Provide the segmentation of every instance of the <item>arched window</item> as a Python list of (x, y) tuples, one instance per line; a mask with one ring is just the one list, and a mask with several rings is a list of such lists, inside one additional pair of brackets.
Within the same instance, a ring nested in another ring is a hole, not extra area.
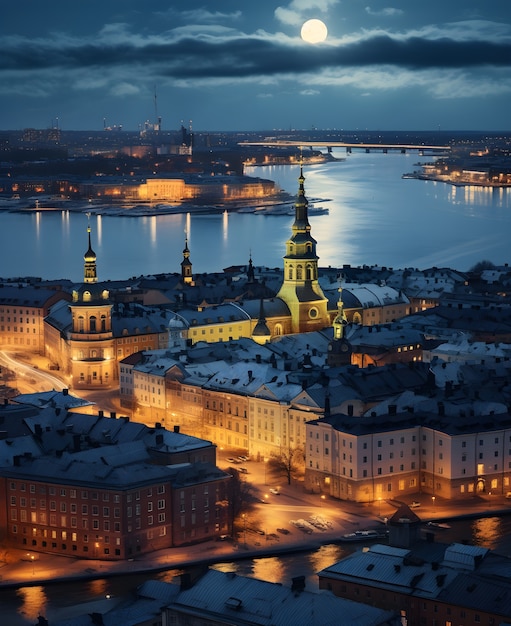
[(78, 319), (78, 332), (84, 333), (84, 318), (83, 316), (79, 316)]
[(313, 274), (313, 270), (312, 265), (308, 264), (306, 267), (306, 278), (307, 280), (311, 280), (314, 278)]
[(297, 280), (302, 280), (303, 278), (303, 267), (300, 265), (298, 265), (297, 268)]
[(278, 323), (276, 325), (275, 323), (273, 334), (277, 336), (281, 336), (282, 334), (282, 325)]
[(293, 278), (293, 268), (291, 267), (289, 267), (289, 275), (288, 275), (290, 280), (294, 279)]
[(101, 317), (101, 331), (106, 331), (106, 317), (107, 316), (103, 315)]
[(353, 323), (356, 324), (362, 324), (362, 318), (360, 314), (361, 313), (355, 312), (353, 316)]
[(91, 293), (88, 291), (84, 291), (83, 296), (83, 301), (86, 302), (90, 301), (91, 299)]
[(94, 316), (91, 316), (89, 319), (89, 328), (91, 332), (95, 332), (97, 328), (96, 324), (97, 320), (98, 319)]

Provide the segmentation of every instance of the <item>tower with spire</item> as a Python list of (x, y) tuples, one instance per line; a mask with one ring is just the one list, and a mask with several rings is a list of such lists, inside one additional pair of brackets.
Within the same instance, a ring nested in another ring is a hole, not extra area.
[(72, 301), (69, 305), (71, 316), (71, 326), (68, 337), (69, 341), (69, 353), (71, 366), (72, 384), (75, 389), (107, 388), (114, 384), (117, 376), (112, 323), (112, 303), (109, 298), (110, 294), (106, 285), (98, 282), (96, 266), (96, 255), (92, 248), (91, 241), (91, 229), (89, 224), (87, 228), (88, 238), (88, 248), (84, 256), (84, 282), (73, 289), (72, 296)]
[(190, 251), (188, 247), (188, 240), (186, 235), (185, 240), (185, 246), (183, 250), (183, 259), (181, 262), (181, 274), (182, 280), (184, 284), (192, 286), (194, 285), (192, 269), (192, 263), (190, 260)]
[(351, 363), (352, 346), (346, 337), (347, 318), (344, 309), (344, 304), (342, 298), (342, 287), (339, 288), (339, 299), (337, 304), (338, 308), (337, 314), (333, 321), (333, 338), (328, 347), (328, 351), (327, 362), (329, 366), (334, 367)]
[(89, 223), (87, 228), (88, 236), (88, 249), (84, 255), (84, 283), (97, 283), (97, 269), (96, 264), (97, 258), (95, 253), (92, 248), (91, 243), (91, 228)]
[(291, 314), (291, 326), (293, 334), (322, 329), (330, 325), (330, 319), (327, 306), (328, 302), (318, 282), (318, 262), (319, 258), (316, 253), (316, 241), (311, 234), (311, 228), (308, 218), (308, 201), (305, 195), (303, 168), (301, 164), (299, 179), (299, 188), (295, 206), (295, 218), (292, 228), (291, 236), (286, 243), (286, 254), (284, 258), (284, 276), (283, 283), (277, 295), (281, 299), (287, 304)]

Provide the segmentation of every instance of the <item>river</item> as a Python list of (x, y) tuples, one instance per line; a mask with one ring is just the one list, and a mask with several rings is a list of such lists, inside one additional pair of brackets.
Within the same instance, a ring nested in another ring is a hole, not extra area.
[[(304, 169), (306, 194), (309, 199), (323, 198), (329, 201), (316, 203), (329, 209), (329, 214), (309, 217), (322, 266), (363, 265), (384, 265), (390, 267), (417, 267), (446, 266), (465, 271), (484, 258), (500, 265), (509, 261), (508, 234), (511, 230), (511, 190), (474, 187), (456, 187), (442, 183), (401, 178), (402, 174), (417, 169), (418, 154), (353, 152), (345, 160), (308, 166)], [(293, 220), (291, 216), (267, 216), (237, 213), (211, 215), (168, 215), (149, 217), (124, 217), (92, 216), (91, 221), (93, 246), (98, 258), (98, 275), (100, 280), (117, 280), (163, 272), (179, 272), (186, 231), (188, 236), (194, 273), (220, 271), (225, 267), (246, 263), (251, 253), (255, 266), (282, 267), (286, 241)], [(79, 282), (83, 276), (83, 254), (87, 248), (86, 215), (63, 211), (42, 211), (27, 213), (0, 212), (0, 277), (37, 276), (47, 279), (66, 278)], [(298, 171), (297, 166), (269, 166), (248, 169), (246, 173), (275, 180), (284, 191), (296, 194)], [(336, 156), (347, 156), (339, 151)]]
[[(401, 178), (402, 174), (416, 169), (417, 155), (390, 153), (354, 153), (343, 161), (318, 164), (305, 168), (307, 197), (329, 200), (318, 204), (329, 208), (329, 215), (311, 216), (312, 233), (317, 242), (321, 266), (377, 264), (392, 267), (412, 267), (448, 266), (464, 271), (484, 258), (499, 264), (509, 262), (509, 235), (511, 224), (511, 190), (464, 187)], [(114, 280), (163, 272), (179, 272), (185, 232), (188, 236), (194, 272), (220, 271), (227, 266), (246, 263), (251, 252), (255, 266), (282, 267), (282, 259), (293, 218), (289, 216), (266, 216), (234, 213), (208, 216), (173, 215), (139, 218), (94, 216), (91, 221), (93, 247), (98, 257), (99, 280)], [(85, 215), (65, 212), (0, 213), (0, 275), (6, 277), (32, 275), (46, 279), (65, 278), (78, 281), (83, 277), (83, 254), (87, 248)], [(3, 621), (11, 626), (34, 624), (40, 612), (56, 620), (63, 608), (108, 595), (119, 596), (136, 587), (146, 577), (122, 576), (114, 579), (43, 587), (29, 587), (14, 591), (0, 591), (0, 608)], [(328, 545), (312, 553), (266, 559), (255, 559), (216, 566), (271, 581), (289, 583), (294, 576), (306, 575), (308, 589), (317, 590), (316, 572), (346, 555), (346, 547)], [(511, 517), (455, 522), (450, 530), (442, 531), (441, 540), (449, 541), (468, 539), (511, 556)], [(275, 180), (285, 191), (296, 193), (298, 169), (292, 166), (254, 168), (247, 173)], [(170, 570), (156, 577), (169, 581), (178, 572)]]
[[(114, 598), (128, 594), (150, 576), (137, 574), (85, 582), (50, 585), (43, 587), (25, 587), (18, 590), (0, 590), (0, 611), (2, 622), (11, 626), (27, 626), (35, 623), (40, 612), (50, 620), (62, 619), (69, 608), (73, 608), (82, 603), (93, 601), (109, 596)], [(317, 572), (346, 556), (356, 548), (352, 545), (341, 545), (329, 544), (311, 552), (265, 558), (251, 559), (222, 563), (212, 566), (222, 571), (234, 571), (243, 576), (249, 576), (273, 582), (280, 582), (285, 585), (290, 585), (293, 577), (301, 575), (306, 576), (306, 589), (318, 592)], [(465, 540), (497, 551), (511, 558), (511, 516), (481, 518), (451, 522), (451, 529), (438, 531), (435, 540), (447, 543)], [(178, 574), (179, 570), (170, 570), (156, 574), (152, 578), (169, 582)], [(91, 612), (85, 607), (83, 612)]]

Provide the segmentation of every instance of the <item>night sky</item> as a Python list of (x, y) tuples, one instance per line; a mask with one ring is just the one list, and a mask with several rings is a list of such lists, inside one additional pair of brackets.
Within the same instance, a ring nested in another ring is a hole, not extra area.
[[(192, 121), (194, 130), (346, 129), (397, 130), (509, 130), (511, 103), (511, 12), (509, 0), (294, 0), (290, 1), (204, 0), (29, 0), (3, 3), (0, 18), (0, 129), (45, 128), (57, 125), (66, 130), (95, 130), (120, 124), (126, 130), (136, 130), (162, 116), (162, 130), (173, 130)], [(329, 30), (324, 43), (310, 44), (302, 40), (299, 33), (304, 20), (320, 18)]]

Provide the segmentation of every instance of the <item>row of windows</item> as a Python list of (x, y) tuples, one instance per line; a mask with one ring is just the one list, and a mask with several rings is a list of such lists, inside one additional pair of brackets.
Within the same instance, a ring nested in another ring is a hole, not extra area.
[[(32, 494), (38, 493), (45, 495), (47, 492), (50, 496), (60, 494), (60, 497), (69, 497), (74, 500), (78, 495), (78, 490), (73, 488), (69, 489), (43, 485), (38, 485), (36, 490), (36, 484), (28, 483), (28, 491)], [(99, 500), (100, 493), (104, 502), (109, 502), (111, 497), (114, 503), (119, 503), (121, 499), (120, 494), (112, 494), (109, 492), (100, 492), (96, 491), (80, 490), (80, 497), (84, 500), (88, 499)], [(21, 482), (11, 481), (9, 485), (11, 491), (19, 490), (21, 493), (27, 491), (27, 483)], [(127, 502), (132, 502), (133, 498), (140, 501), (141, 494), (138, 490), (132, 493), (127, 493), (126, 498)], [(165, 493), (166, 489), (165, 484), (158, 484), (155, 491), (159, 494)], [(143, 492), (146, 497), (152, 497), (154, 488), (150, 487)]]
[[(3, 321), (10, 323), (11, 321), (10, 315), (5, 318), (2, 314), (0, 317), (0, 322), (5, 322)], [(35, 324), (36, 321), (35, 318), (29, 319), (30, 318), (25, 318), (25, 323), (27, 324), (31, 324), (29, 323)], [(18, 321), (17, 317), (13, 317), (12, 320), (13, 323), (23, 323), (23, 319), (21, 316)]]
[(41, 316), (42, 313), (40, 309), (28, 310), (30, 309), (25, 309), (25, 313), (23, 313), (24, 309), (20, 308), (19, 310), (16, 308), (12, 308), (12, 312), (9, 308), (4, 309), (3, 307), (0, 307), (0, 313), (11, 314), (9, 313), (23, 315), (23, 314), (28, 315), (32, 315)]
[[(390, 437), (387, 441), (377, 440), (376, 447), (382, 447), (385, 445), (394, 445), (396, 440)], [(346, 439), (342, 439), (342, 447), (346, 447), (353, 448), (353, 441), (347, 441)], [(407, 444), (406, 437), (402, 436), (398, 439), (400, 444)], [(435, 443), (439, 446), (443, 446), (443, 439), (437, 439)], [(478, 446), (484, 446), (485, 443), (484, 439), (478, 439)], [(467, 448), (467, 441), (461, 441), (461, 448)], [(500, 438), (495, 436), (494, 439), (493, 444), (499, 444)], [(329, 434), (324, 432), (324, 441), (329, 441)], [(363, 450), (368, 448), (368, 442), (363, 442), (362, 446)], [(427, 435), (423, 434), (422, 438), (423, 442), (428, 440)], [(314, 437), (313, 431), (310, 429), (309, 434), (310, 439)], [(416, 441), (416, 435), (412, 435), (411, 438), (412, 443)], [(315, 438), (320, 439), (320, 433), (316, 431)], [(495, 456), (498, 456), (498, 452), (495, 450)], [(509, 437), (509, 441), (511, 444), (511, 434)], [(422, 453), (426, 454), (425, 449)], [(508, 453), (511, 454), (511, 448)]]
[[(30, 333), (30, 329), (28, 327), (24, 332), (24, 327), (20, 326), (21, 327), (14, 326), (12, 330), (12, 332), (17, 332), (21, 333), (25, 332), (26, 333)], [(11, 332), (11, 327), (7, 325), (7, 329), (3, 324), (1, 325), (0, 326), (0, 331), (3, 332)], [(32, 330), (32, 334), (36, 334), (37, 330), (38, 329), (34, 328)]]

